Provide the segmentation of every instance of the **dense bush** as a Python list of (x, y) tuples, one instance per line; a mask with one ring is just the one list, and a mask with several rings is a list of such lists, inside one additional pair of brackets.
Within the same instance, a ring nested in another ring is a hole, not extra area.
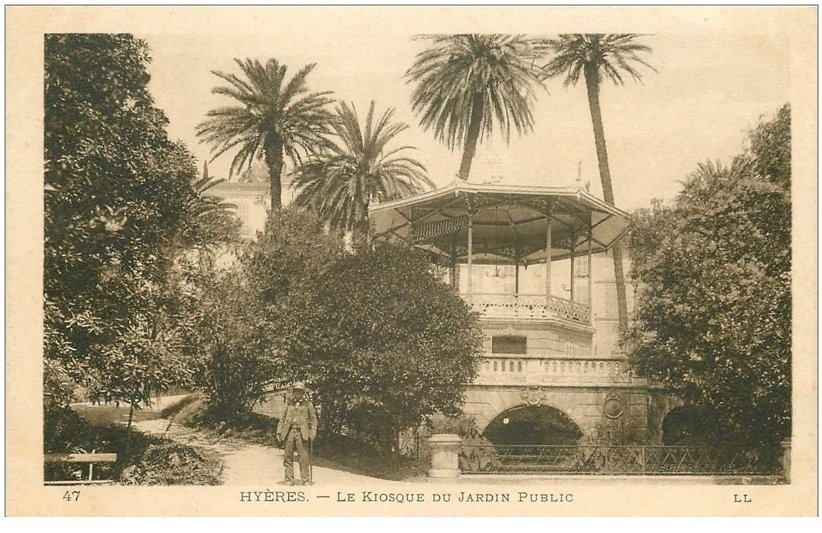
[(751, 134), (750, 147), (729, 166), (705, 164), (687, 181), (673, 206), (636, 215), (630, 241), (634, 279), (640, 284), (631, 341), (631, 361), (640, 374), (658, 379), (678, 389), (686, 401), (698, 408), (714, 431), (705, 437), (710, 440), (772, 448), (791, 434), (791, 226), (790, 107), (784, 106), (773, 120), (761, 123)]
[(269, 321), (262, 311), (260, 300), (242, 272), (236, 268), (216, 275), (212, 280), (202, 283), (202, 294), (195, 300), (197, 307), (192, 339), (199, 364), (197, 381), (212, 416), (224, 420), (230, 420), (250, 411), (262, 397), (280, 373), (278, 358), (272, 346)]
[[(145, 43), (129, 35), (93, 34), (52, 34), (45, 37), (45, 244), (44, 279), (46, 372), (63, 375), (110, 401), (133, 403), (144, 401), (150, 391), (160, 389), (177, 379), (186, 366), (174, 364), (171, 347), (177, 330), (169, 316), (163, 286), (172, 251), (168, 245), (184, 227), (196, 172), (191, 155), (181, 146), (167, 139), (167, 120), (148, 93), (148, 51)], [(46, 385), (53, 385), (57, 377), (46, 375)]]
[(287, 297), (297, 292), (307, 290), (337, 261), (345, 255), (343, 243), (335, 234), (326, 233), (324, 225), (316, 215), (309, 211), (292, 208), (286, 208), (269, 213), (264, 232), (245, 251), (241, 258), (248, 279), (269, 315), (276, 316), (287, 311)]
[(287, 375), (308, 381), (321, 408), (320, 427), (322, 433), (347, 433), (368, 440), (385, 450), (397, 450), (399, 431), (420, 424), (423, 419), (437, 411), (456, 413), (462, 404), (464, 388), (476, 376), (481, 350), (482, 334), (475, 314), (460, 297), (433, 275), (426, 257), (409, 248), (379, 244), (375, 249), (363, 249), (334, 263), (310, 286), (289, 298), (289, 308), (276, 325), (277, 340)]

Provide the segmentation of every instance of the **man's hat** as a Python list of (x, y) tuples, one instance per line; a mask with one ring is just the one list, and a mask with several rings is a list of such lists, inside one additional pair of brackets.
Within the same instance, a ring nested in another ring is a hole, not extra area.
[(307, 389), (306, 388), (303, 382), (297, 381), (299, 382), (296, 382), (292, 385), (291, 390), (301, 390), (305, 391)]

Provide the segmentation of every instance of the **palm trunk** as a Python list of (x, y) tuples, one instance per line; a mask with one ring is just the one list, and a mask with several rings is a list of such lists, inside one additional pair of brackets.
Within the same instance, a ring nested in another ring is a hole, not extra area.
[(370, 201), (366, 201), (366, 202), (363, 208), (363, 218), (359, 222), (359, 231), (366, 247), (370, 246), (370, 236), (371, 238), (370, 226), (369, 213)]
[[(584, 70), (589, 105), (591, 116), (600, 176), (603, 190), (604, 200), (611, 205), (615, 205), (615, 201), (610, 173), (606, 143), (599, 99), (600, 81), (598, 69), (595, 65), (587, 65)], [(617, 298), (619, 331), (621, 335), (627, 328), (628, 319), (627, 300), (623, 268), (621, 244), (617, 243), (612, 249)]]
[(283, 146), (279, 141), (274, 140), (266, 143), (265, 150), (265, 161), (269, 169), (270, 190), (271, 200), (271, 210), (279, 210), (282, 206), (282, 188), (281, 177), (284, 164), (283, 157)]
[(473, 98), (470, 121), (466, 136), (461, 164), (458, 175), (461, 180), (467, 180), (470, 173), (471, 164), (475, 154), (481, 127), (482, 119), (484, 113), (483, 104), (483, 98), (481, 93), (476, 93)]

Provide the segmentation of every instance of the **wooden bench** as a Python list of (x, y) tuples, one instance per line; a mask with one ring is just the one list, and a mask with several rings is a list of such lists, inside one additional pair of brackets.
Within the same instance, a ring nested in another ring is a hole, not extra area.
[(114, 483), (114, 480), (93, 480), (94, 464), (99, 463), (113, 463), (117, 461), (117, 453), (83, 453), (81, 454), (73, 454), (45, 455), (44, 459), (45, 463), (87, 463), (89, 466), (88, 478), (79, 480), (53, 481), (45, 481), (45, 485), (76, 485), (81, 484), (85, 485), (98, 484), (107, 484)]

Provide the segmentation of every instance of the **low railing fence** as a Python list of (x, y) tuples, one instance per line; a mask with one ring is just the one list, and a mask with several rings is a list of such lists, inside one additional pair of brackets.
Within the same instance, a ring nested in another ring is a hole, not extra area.
[(620, 445), (502, 445), (468, 444), (461, 447), (459, 455), (459, 465), (463, 474), (570, 474), (609, 475), (779, 475), (781, 471), (779, 456), (738, 448), (717, 448), (682, 446)]

